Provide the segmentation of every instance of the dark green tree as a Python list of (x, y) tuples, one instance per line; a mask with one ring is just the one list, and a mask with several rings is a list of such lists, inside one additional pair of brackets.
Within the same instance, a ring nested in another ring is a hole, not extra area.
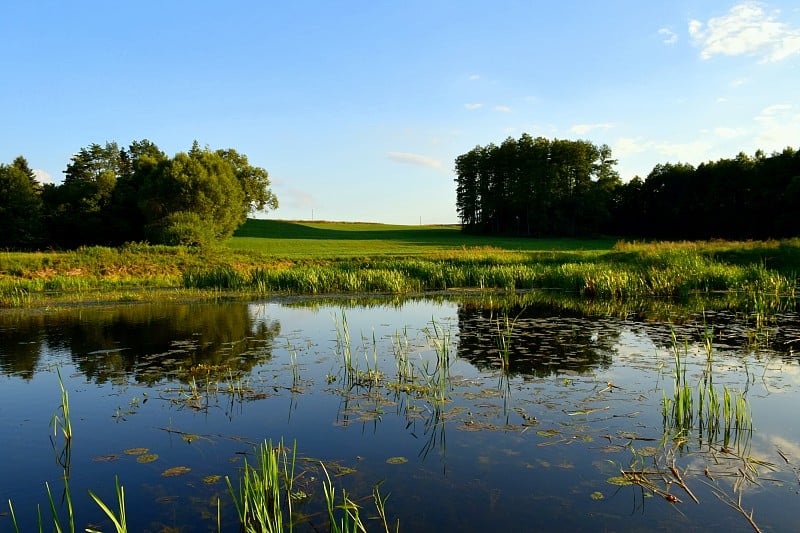
[(42, 242), (43, 232), (41, 221), (42, 202), (38, 185), (24, 158), (20, 156), (10, 165), (0, 164), (0, 248), (29, 248), (37, 246)]
[(49, 233), (58, 245), (70, 247), (86, 244), (107, 244), (117, 242), (117, 238), (113, 233), (114, 225), (109, 215), (112, 196), (124, 163), (122, 153), (115, 142), (108, 142), (104, 145), (93, 144), (73, 155), (71, 161), (67, 167), (63, 184), (48, 189), (43, 196), (46, 206), (46, 221)]
[(144, 178), (140, 195), (140, 202), (147, 224), (146, 230), (149, 240), (170, 244), (204, 245), (230, 237), (235, 229), (246, 220), (246, 196), (232, 164), (218, 153), (202, 148), (195, 142), (189, 153), (177, 153), (173, 159), (158, 166), (158, 171), (148, 173)]

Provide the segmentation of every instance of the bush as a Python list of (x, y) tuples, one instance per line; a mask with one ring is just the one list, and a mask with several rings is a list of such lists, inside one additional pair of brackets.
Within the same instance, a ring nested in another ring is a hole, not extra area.
[(171, 245), (207, 246), (212, 244), (217, 240), (213, 225), (201, 219), (198, 214), (190, 212), (178, 212), (169, 215), (163, 219), (149, 226), (148, 237), (152, 243)]

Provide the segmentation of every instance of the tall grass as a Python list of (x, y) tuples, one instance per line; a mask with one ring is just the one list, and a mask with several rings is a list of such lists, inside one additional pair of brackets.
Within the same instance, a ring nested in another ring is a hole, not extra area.
[(230, 480), (226, 475), (226, 480), (238, 515), (242, 530), (249, 533), (275, 533), (293, 530), (292, 515), (292, 488), (296, 458), (296, 442), (292, 449), (291, 459), (288, 455), (282, 441), (275, 448), (271, 441), (262, 443), (256, 451), (257, 457), (255, 464), (249, 464), (246, 460), (239, 483), (238, 491), (234, 489)]
[(616, 251), (606, 252), (514, 253), (479, 250), (466, 250), (422, 258), (373, 258), (369, 260), (345, 260), (257, 267), (247, 271), (222, 270), (216, 267), (184, 277), (184, 288), (237, 288), (258, 293), (277, 292), (308, 294), (341, 293), (405, 293), (456, 288), (472, 288), (510, 290), (529, 289), (560, 289), (593, 298), (619, 298), (636, 296), (684, 298), (691, 294), (724, 291), (752, 291), (777, 295), (794, 296), (798, 280), (793, 273), (767, 269), (762, 263), (736, 264), (721, 261), (712, 254), (678, 247), (674, 249), (641, 250), (637, 253)]
[(66, 389), (60, 372), (60, 368), (56, 365), (56, 369), (61, 395), (61, 401), (56, 414), (54, 414), (51, 420), (51, 424), (54, 433), (53, 437), (56, 437), (60, 428), (67, 445), (72, 440), (72, 425), (69, 399), (69, 395)]
[(674, 362), (673, 373), (673, 393), (671, 398), (664, 391), (662, 403), (662, 412), (665, 433), (669, 433), (684, 439), (694, 430), (698, 430), (699, 437), (714, 443), (722, 434), (724, 443), (727, 447), (732, 437), (737, 444), (741, 437), (748, 437), (752, 431), (752, 411), (744, 393), (726, 386), (720, 391), (713, 381), (713, 330), (705, 330), (703, 343), (706, 351), (706, 365), (701, 379), (693, 386), (688, 382), (687, 375), (688, 344), (685, 340), (682, 346), (678, 341), (672, 329), (672, 349)]
[[(231, 290), (260, 294), (276, 292), (302, 294), (349, 293), (405, 293), (456, 288), (515, 290), (522, 289), (560, 289), (589, 297), (615, 299), (639, 296), (682, 298), (690, 294), (720, 291), (746, 291), (785, 296), (795, 296), (800, 256), (800, 239), (773, 242), (619, 243), (613, 247), (606, 241), (546, 241), (531, 239), (486, 239), (465, 242), (457, 231), (439, 231), (434, 239), (437, 245), (427, 242), (425, 230), (396, 229), (374, 232), (375, 241), (361, 237), (339, 242), (334, 238), (348, 229), (336, 230), (329, 227), (320, 232), (312, 232), (291, 245), (300, 251), (302, 258), (289, 259), (263, 247), (199, 249), (131, 244), (119, 248), (91, 247), (73, 251), (24, 253), (0, 252), (0, 307), (25, 307), (48, 298), (89, 299), (110, 293), (144, 287)], [(315, 241), (327, 242), (327, 247), (314, 252)], [(411, 250), (398, 245), (414, 243)], [(357, 253), (347, 248), (357, 243)]]

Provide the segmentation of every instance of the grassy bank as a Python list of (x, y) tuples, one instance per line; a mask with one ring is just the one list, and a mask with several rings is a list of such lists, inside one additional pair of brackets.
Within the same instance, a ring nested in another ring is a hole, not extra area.
[(22, 307), (50, 301), (134, 300), (181, 296), (201, 291), (233, 290), (255, 294), (404, 293), (461, 288), (514, 290), (525, 289), (559, 289), (591, 298), (626, 298), (631, 296), (684, 297), (688, 294), (721, 291), (743, 291), (794, 296), (800, 271), (800, 239), (760, 242), (729, 242), (633, 243), (604, 240), (560, 240), (466, 236), (453, 227), (268, 221), (250, 221), (227, 243), (212, 250), (132, 244), (117, 248), (94, 247), (64, 252), (0, 253), (0, 307)]

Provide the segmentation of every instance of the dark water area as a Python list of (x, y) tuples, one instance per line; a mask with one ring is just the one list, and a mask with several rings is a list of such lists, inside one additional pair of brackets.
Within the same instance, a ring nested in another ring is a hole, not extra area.
[[(46, 482), (63, 517), (66, 472), (78, 527), (111, 530), (110, 522), (87, 494), (90, 489), (115, 509), (114, 477), (124, 485), (129, 531), (216, 531), (218, 509), (223, 532), (240, 530), (225, 476), (236, 486), (244, 461), (254, 462), (253, 449), (265, 441), (297, 446), (297, 483), (305, 495), (294, 506), (305, 517), (297, 531), (326, 531), (321, 464), (362, 507), (362, 518), (375, 515), (371, 494), (379, 482), (391, 523), (399, 519), (400, 531), (555, 531), (754, 530), (745, 513), (764, 531), (792, 531), (800, 528), (793, 506), (800, 501), (800, 427), (796, 416), (800, 382), (800, 318), (794, 310), (763, 317), (722, 310), (655, 319), (633, 314), (615, 317), (549, 305), (452, 298), (400, 300), (320, 300), (134, 304), (4, 313), (0, 322), (0, 531), (13, 531), (7, 500), (11, 500), (21, 531), (36, 530), (37, 504), (51, 530)], [(721, 398), (724, 389), (744, 404), (753, 429), (722, 420), (714, 425), (697, 394), (710, 375)], [(675, 400), (676, 352), (695, 400), (692, 423), (678, 426), (663, 402)], [(73, 437), (68, 447), (52, 423), (62, 403), (57, 368), (69, 395)], [(367, 520), (368, 531), (382, 531), (380, 522)], [(711, 357), (704, 341), (713, 337)]]

